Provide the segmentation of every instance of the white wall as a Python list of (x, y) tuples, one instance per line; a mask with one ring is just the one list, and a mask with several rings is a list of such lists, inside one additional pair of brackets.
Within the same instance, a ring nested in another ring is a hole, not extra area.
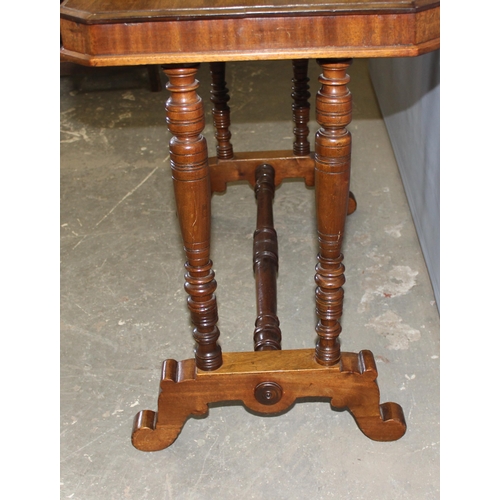
[(370, 73), (373, 84), (392, 144), (432, 284), (439, 309), (440, 289), (440, 54), (439, 50), (414, 58), (374, 59), (370, 60)]

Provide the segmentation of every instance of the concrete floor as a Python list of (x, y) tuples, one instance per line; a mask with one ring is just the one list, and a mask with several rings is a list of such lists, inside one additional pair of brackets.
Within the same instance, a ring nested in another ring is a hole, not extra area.
[[(183, 283), (183, 256), (170, 177), (164, 107), (167, 92), (151, 93), (146, 73), (142, 68), (104, 70), (61, 77), (61, 497), (75, 500), (172, 499), (377, 499), (439, 499), (439, 315), (388, 136), (369, 79), (366, 60), (357, 60), (349, 71), (354, 102), (352, 180), (351, 188), (358, 201), (358, 210), (348, 218), (344, 250), (346, 273), (342, 344), (344, 351), (372, 350), (378, 363), (381, 402), (394, 401), (403, 406), (409, 430), (398, 442), (376, 443), (361, 434), (349, 412), (332, 410), (328, 402), (300, 403), (279, 417), (257, 417), (238, 405), (212, 406), (207, 417), (189, 419), (175, 444), (161, 452), (143, 453), (132, 447), (130, 437), (133, 417), (140, 409), (156, 409), (161, 363), (165, 358), (191, 358), (193, 345)], [(251, 351), (255, 304), (252, 264), (252, 235), (255, 223), (255, 199), (248, 185), (237, 184), (213, 198), (213, 258), (218, 286), (220, 340), (224, 351)], [(285, 349), (315, 346), (314, 279), (315, 256), (314, 191), (290, 180), (277, 189), (274, 205), (280, 252), (278, 303)], [(233, 144), (238, 151), (291, 148), (290, 93), (291, 63), (287, 62), (230, 63), (227, 78), (231, 94)], [(201, 95), (208, 100), (208, 67), (200, 69)], [(311, 92), (317, 91), (317, 66), (310, 62)], [(207, 113), (209, 153), (214, 154), (211, 120)]]

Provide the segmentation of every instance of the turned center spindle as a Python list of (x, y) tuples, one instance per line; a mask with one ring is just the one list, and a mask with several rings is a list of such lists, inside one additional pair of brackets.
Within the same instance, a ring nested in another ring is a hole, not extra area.
[(256, 175), (255, 193), (257, 201), (257, 223), (254, 235), (253, 255), (253, 266), (256, 283), (257, 316), (254, 334), (254, 351), (275, 350), (281, 350), (281, 332), (277, 315), (277, 292), (278, 250), (277, 235), (274, 227), (272, 207), (275, 189), (274, 178), (274, 170), (272, 166), (267, 164), (262, 164), (256, 170)]

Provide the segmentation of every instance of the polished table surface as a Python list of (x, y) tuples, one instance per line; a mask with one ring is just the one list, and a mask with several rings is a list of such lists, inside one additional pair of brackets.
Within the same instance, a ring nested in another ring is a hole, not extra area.
[(355, 0), (329, 1), (315, 0), (290, 2), (283, 0), (270, 0), (257, 2), (248, 0), (67, 0), (61, 5), (61, 31), (63, 42), (62, 54), (68, 60), (91, 66), (125, 65), (244, 60), (343, 57), (387, 57), (414, 56), (434, 50), (439, 47), (439, 0)]
[[(328, 397), (333, 407), (348, 408), (362, 431), (373, 440), (386, 441), (398, 440), (407, 430), (402, 408), (395, 402), (380, 403), (375, 360), (371, 351), (341, 352), (339, 339), (345, 277), (341, 250), (346, 216), (350, 213), (350, 177), (351, 135), (347, 129), (353, 111), (347, 70), (353, 57), (417, 56), (439, 47), (439, 2), (432, 0), (360, 0), (295, 2), (236, 0), (203, 1), (199, 0), (66, 0), (61, 6), (61, 55), (67, 60), (91, 66), (138, 65), (162, 64), (168, 80), (167, 123), (171, 133), (170, 158), (178, 215), (187, 260), (185, 279), (196, 347), (194, 359), (182, 360), (167, 359), (163, 365), (157, 411), (141, 410), (134, 421), (132, 443), (142, 451), (157, 451), (173, 444), (188, 417), (207, 413), (209, 403), (220, 401), (239, 401), (257, 413), (272, 414), (286, 410), (300, 397)], [(257, 201), (257, 228), (254, 234), (254, 269), (257, 292), (257, 315), (253, 352), (222, 353), (218, 340), (216, 285), (210, 254), (211, 193), (224, 190), (228, 181), (245, 179), (255, 186)], [(273, 226), (272, 203), (275, 188), (284, 178), (301, 178), (315, 189), (319, 254), (315, 277), (316, 287), (317, 338), (316, 349), (281, 350), (281, 334), (276, 306), (277, 236)], [(292, 59), (294, 142), (292, 151), (234, 153), (230, 140), (229, 92), (225, 81), (225, 61), (272, 60)], [(204, 129), (204, 108), (197, 92), (196, 72), (201, 62), (209, 62), (212, 76), (212, 100), (217, 143), (217, 158), (208, 158)], [(321, 87), (316, 96), (316, 120), (320, 127), (316, 134), (314, 151), (309, 148), (308, 60), (315, 58), (322, 67)]]

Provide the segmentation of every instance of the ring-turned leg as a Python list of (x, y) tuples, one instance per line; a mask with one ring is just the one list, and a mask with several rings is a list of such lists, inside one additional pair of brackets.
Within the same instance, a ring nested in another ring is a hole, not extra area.
[(315, 154), (315, 181), (317, 224), (319, 244), (318, 263), (316, 267), (316, 308), (318, 319), (316, 330), (319, 336), (316, 347), (316, 359), (319, 364), (330, 366), (340, 362), (340, 347), (338, 339), (341, 329), (339, 321), (342, 314), (344, 274), (343, 257), (341, 250), (346, 216), (348, 211), (351, 149), (351, 136), (346, 127), (351, 122), (352, 110), (351, 95), (347, 87), (349, 77), (346, 72), (352, 60), (319, 60), (323, 71), (319, 79), (322, 85), (317, 95), (316, 104), (316, 118), (320, 128), (316, 135)]
[(304, 156), (310, 154), (310, 145), (308, 140), (309, 130), (308, 123), (309, 121), (310, 107), (309, 99), (311, 95), (309, 91), (308, 64), (308, 59), (295, 59), (292, 61), (294, 78), (293, 76), (292, 96), (293, 102), (292, 106), (294, 126), (294, 138), (293, 151), (296, 156)]
[(228, 90), (225, 79), (225, 74), (226, 62), (213, 62), (209, 65), (212, 79), (211, 90), (212, 113), (214, 125), (216, 133), (215, 135), (217, 142), (216, 151), (217, 149), (217, 158), (222, 159), (231, 159), (233, 156), (233, 148), (230, 141), (231, 135), (229, 128), (230, 126), (230, 109), (227, 103), (230, 99)]
[(209, 175), (207, 147), (205, 138), (201, 135), (204, 128), (204, 112), (201, 98), (197, 94), (198, 82), (195, 78), (198, 65), (176, 65), (163, 68), (169, 80), (167, 88), (171, 93), (166, 105), (168, 127), (173, 136), (170, 142), (170, 156), (177, 210), (187, 260), (186, 264), (185, 287), (188, 297), (188, 303), (194, 328), (193, 335), (197, 343), (195, 352), (196, 366), (202, 370), (213, 370), (219, 368), (222, 363), (221, 349), (218, 344), (219, 332), (217, 325), (218, 317), (215, 293), (216, 283), (209, 254), (210, 248), (211, 189)]

